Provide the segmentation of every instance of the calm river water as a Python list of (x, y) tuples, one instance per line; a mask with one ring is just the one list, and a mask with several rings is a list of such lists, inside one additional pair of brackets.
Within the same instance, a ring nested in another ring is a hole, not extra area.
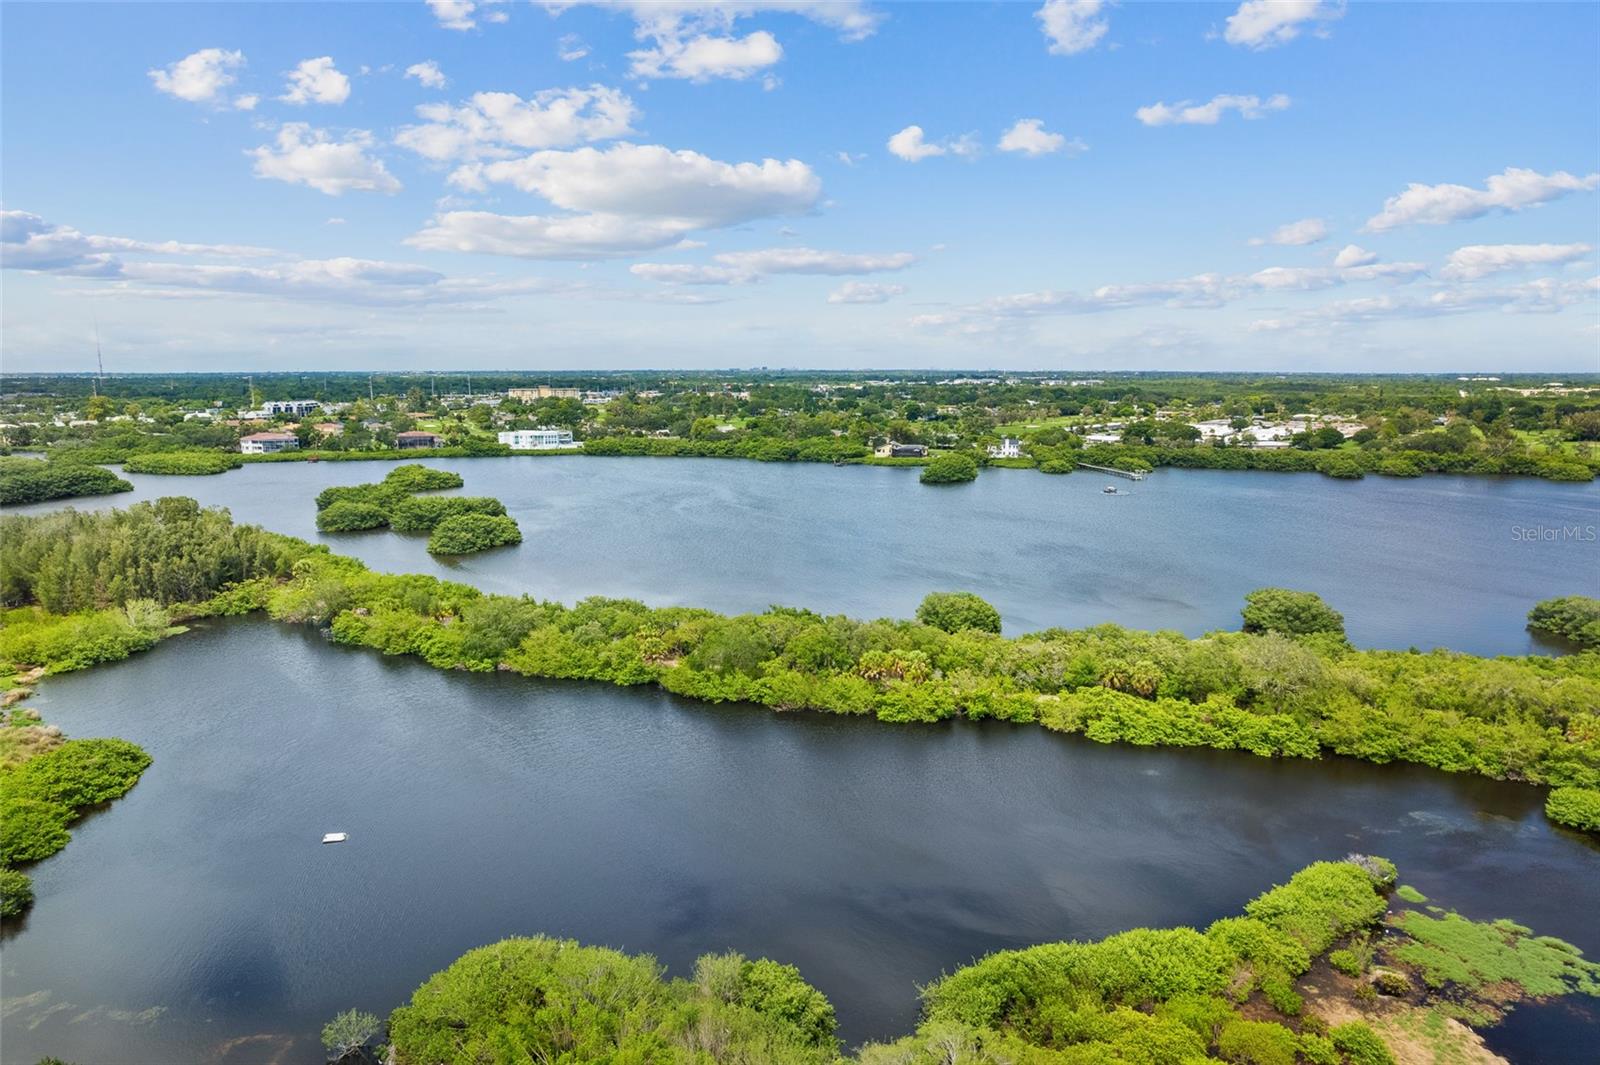
[(917, 469), (679, 459), (518, 457), (427, 462), (463, 474), (466, 494), (498, 496), (524, 529), (524, 544), (453, 563), (432, 560), (422, 538), (381, 532), (319, 536), (314, 527), (316, 493), (328, 486), (382, 479), (390, 462), (256, 464), (215, 477), (130, 476), (136, 492), (73, 502), (78, 507), (124, 506), (132, 500), (179, 494), (230, 508), (236, 519), (322, 542), (386, 571), (438, 573), (491, 590), (571, 601), (598, 594), (740, 612), (780, 604), (867, 617), (910, 616), (927, 591), (973, 590), (998, 605), (1009, 633), (1114, 622), (1132, 627), (1177, 629), (1192, 635), (1237, 626), (1244, 594), (1272, 584), (1318, 592), (1346, 615), (1349, 633), (1358, 646), (1444, 646), (1481, 655), (1540, 651), (1524, 627), (1527, 610), (1542, 597), (1600, 593), (1600, 484), (1559, 484), (1527, 478), (1437, 477), (1338, 481), (1312, 474), (1163, 470), (1108, 497), (1103, 476), (1084, 471), (1058, 478), (1027, 470), (988, 469), (971, 485), (933, 488), (917, 483)]
[[(681, 975), (701, 952), (733, 948), (794, 963), (834, 1001), (849, 1042), (906, 1033), (916, 1021), (915, 985), (989, 950), (1153, 925), (1210, 922), (1305, 864), (1357, 849), (1389, 855), (1420, 890), (1475, 917), (1510, 916), (1600, 954), (1600, 848), (1544, 822), (1536, 788), (1342, 760), (1280, 763), (1232, 753), (1106, 747), (1024, 726), (885, 726), (866, 720), (700, 705), (657, 692), (448, 672), (330, 644), (315, 631), (246, 619), (213, 622), (122, 664), (48, 680), (37, 702), (72, 735), (121, 735), (146, 746), (155, 762), (129, 796), (75, 827), (73, 843), (34, 870), (39, 903), (4, 947), (5, 1062), (29, 1063), (48, 1052), (79, 1063), (320, 1062), (319, 1025), (350, 1006), (383, 1014), (464, 950), (511, 934), (543, 932), (653, 954)], [(1523, 1062), (1578, 1062), (1599, 1027), (1588, 1013), (1555, 1037), (1549, 1025), (1508, 1029), (1505, 1049)], [(322, 832), (349, 831), (344, 846), (320, 846)]]
[[(656, 955), (680, 975), (702, 951), (733, 949), (794, 963), (835, 1002), (848, 1042), (902, 1035), (916, 1023), (916, 985), (990, 950), (1155, 924), (1208, 923), (1308, 862), (1362, 849), (1395, 858), (1407, 882), (1474, 917), (1510, 916), (1600, 956), (1600, 847), (1545, 823), (1537, 789), (1343, 760), (1283, 764), (1236, 754), (1105, 747), (1023, 726), (917, 727), (695, 704), (657, 692), (451, 673), (330, 645), (316, 632), (248, 620), (211, 623), (122, 664), (47, 680), (36, 704), (72, 736), (126, 736), (156, 758), (131, 795), (74, 827), (73, 844), (33, 870), (40, 901), (3, 945), (4, 1063), (29, 1063), (48, 1053), (86, 1065), (320, 1061), (319, 1025), (350, 1006), (383, 1014), (466, 949), (513, 934), (544, 932)], [(501, 497), (525, 530), (525, 544), (450, 565), (430, 559), (421, 539), (385, 533), (319, 538), (312, 499), (324, 486), (380, 479), (388, 463), (259, 464), (215, 478), (133, 477), (137, 492), (74, 504), (94, 508), (178, 493), (398, 572), (434, 572), (488, 588), (572, 601), (596, 593), (743, 611), (777, 602), (857, 615), (908, 615), (929, 589), (968, 588), (998, 603), (1010, 631), (1111, 622), (1192, 632), (1235, 627), (1244, 592), (1269, 583), (1318, 591), (1344, 611), (1357, 644), (1527, 653), (1526, 609), (1551, 594), (1600, 594), (1597, 544), (1534, 532), (1600, 522), (1600, 488), (1511, 479), (1333, 480), (1312, 476), (1166, 471), (1105, 497), (1101, 477), (993, 470), (954, 490), (918, 486), (915, 470), (677, 460), (519, 458), (429, 462), (464, 474), (467, 493)], [(1591, 1004), (1524, 1009), (1491, 1037), (1514, 1061), (1588, 1062), (1600, 1025)], [(335, 829), (351, 833), (342, 847), (317, 843)]]

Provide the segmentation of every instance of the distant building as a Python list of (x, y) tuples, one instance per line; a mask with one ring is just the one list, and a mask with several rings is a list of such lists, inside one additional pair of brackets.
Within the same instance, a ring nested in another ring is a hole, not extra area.
[(1122, 442), (1122, 436), (1121, 432), (1101, 431), (1087, 434), (1084, 438), (1085, 442), (1092, 444), (1100, 443), (1113, 444)]
[(268, 416), (276, 416), (281, 415), (302, 416), (318, 412), (322, 409), (322, 405), (319, 401), (307, 400), (292, 400), (290, 401), (269, 401), (262, 404), (261, 411)]
[(927, 456), (929, 450), (926, 446), (918, 444), (906, 444), (891, 441), (877, 447), (874, 452), (877, 457), (902, 458), (922, 458)]
[(1020, 439), (1006, 437), (1001, 440), (1000, 444), (988, 446), (987, 452), (990, 457), (995, 458), (1013, 459), (1022, 457), (1021, 444)]
[(576, 388), (558, 387), (545, 385), (532, 388), (525, 388), (507, 389), (506, 397), (525, 403), (531, 403), (541, 399), (547, 399), (551, 398), (580, 400), (583, 396), (582, 390)]
[(437, 448), (443, 445), (443, 438), (436, 434), (431, 432), (416, 430), (397, 433), (395, 438), (397, 449)]
[(299, 448), (298, 438), (294, 434), (283, 432), (259, 432), (242, 436), (240, 443), (240, 452), (244, 454), (268, 454)]
[(337, 422), (322, 422), (313, 425), (313, 429), (320, 434), (327, 436), (336, 436), (344, 434), (344, 424)]
[(558, 449), (578, 446), (570, 430), (549, 427), (503, 431), (497, 434), (498, 441), (517, 451)]

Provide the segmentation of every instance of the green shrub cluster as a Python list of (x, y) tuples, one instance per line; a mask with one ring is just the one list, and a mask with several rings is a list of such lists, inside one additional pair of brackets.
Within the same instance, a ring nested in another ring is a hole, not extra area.
[[(150, 762), (149, 756), (135, 744), (113, 739), (70, 740), (49, 751), (0, 772), (0, 868), (43, 860), (58, 851), (70, 841), (69, 825), (90, 808), (126, 794)], [(26, 875), (8, 867), (0, 869), (0, 915), (14, 917), (32, 902), (32, 886)]]
[(923, 624), (951, 633), (972, 630), (994, 633), (1001, 632), (1001, 616), (994, 607), (973, 593), (963, 592), (929, 593), (917, 608), (916, 619)]
[(94, 465), (50, 462), (24, 458), (0, 457), (0, 505), (15, 506), (51, 500), (132, 491), (133, 485), (110, 471)]
[(394, 531), (404, 533), (431, 532), (442, 522), (448, 518), (466, 514), (482, 514), (494, 516), (505, 516), (505, 506), (497, 499), (490, 497), (456, 497), (411, 497), (402, 500), (395, 505), (389, 515), (389, 523)]
[(507, 516), (473, 512), (459, 513), (443, 518), (434, 528), (426, 546), (430, 554), (453, 556), (465, 555), (498, 547), (519, 544), (523, 539), (515, 520)]
[(979, 468), (976, 458), (969, 454), (958, 452), (950, 452), (936, 455), (923, 467), (920, 477), (921, 483), (935, 485), (964, 483), (976, 480)]
[(324, 532), (344, 532), (365, 531), (389, 526), (392, 514), (384, 507), (373, 503), (341, 500), (333, 503), (318, 512), (316, 519), (317, 530)]
[(149, 600), (131, 602), (128, 606), (57, 616), (33, 607), (4, 611), (0, 616), (0, 662), (20, 666), (41, 666), (51, 673), (67, 672), (102, 663), (118, 661), (157, 644), (171, 629), (167, 612)]
[(464, 481), (461, 475), (453, 472), (429, 467), (414, 462), (394, 467), (384, 478), (383, 484), (410, 493), (459, 488), (463, 486)]
[(1600, 833), (1600, 788), (1568, 786), (1554, 789), (1548, 797), (1545, 809), (1547, 815), (1552, 821), (1591, 832)]
[(1587, 650), (1600, 650), (1600, 599), (1582, 596), (1568, 596), (1539, 602), (1529, 613), (1528, 622), (1530, 628), (1555, 635)]
[(696, 980), (666, 979), (654, 958), (542, 937), (510, 939), (471, 951), (423, 984), (390, 1018), (389, 1033), (394, 1059), (400, 1065), (474, 1065), (489, 1061), (644, 1062), (750, 1061), (786, 1065), (825, 1065), (837, 1059), (832, 1007), (790, 967), (767, 961), (748, 962), (737, 956), (707, 956), (696, 965)]
[(242, 458), (236, 454), (207, 450), (177, 450), (143, 453), (130, 456), (121, 464), (124, 472), (139, 474), (170, 475), (217, 475), (242, 466)]
[(1345, 633), (1343, 615), (1330, 607), (1317, 594), (1278, 588), (1262, 588), (1247, 594), (1242, 614), (1244, 632), (1275, 632), (1289, 637), (1327, 633), (1342, 637)]

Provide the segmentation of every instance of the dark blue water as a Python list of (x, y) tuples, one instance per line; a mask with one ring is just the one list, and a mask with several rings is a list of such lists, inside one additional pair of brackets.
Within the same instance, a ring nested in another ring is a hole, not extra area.
[(1237, 628), (1244, 594), (1271, 584), (1318, 592), (1344, 613), (1356, 644), (1393, 648), (1446, 646), (1479, 655), (1549, 651), (1525, 631), (1526, 613), (1538, 599), (1567, 594), (1600, 595), (1600, 484), (1559, 484), (1527, 478), (1436, 477), (1339, 481), (1311, 474), (1163, 470), (1111, 497), (1101, 492), (1107, 478), (1084, 471), (1055, 478), (1027, 470), (988, 469), (970, 486), (920, 486), (915, 469), (700, 460), (546, 457), (428, 461), (463, 474), (466, 493), (500, 497), (525, 532), (523, 545), (448, 564), (429, 558), (422, 539), (383, 532), (318, 537), (313, 499), (326, 486), (382, 479), (391, 463), (257, 464), (216, 477), (129, 476), (137, 492), (73, 503), (94, 508), (178, 493), (230, 508), (237, 519), (322, 542), (387, 571), (445, 574), (487, 589), (571, 601), (593, 594), (639, 598), (653, 605), (688, 604), (730, 612), (759, 611), (774, 603), (858, 616), (908, 616), (931, 590), (973, 590), (998, 605), (1009, 632), (1111, 623), (1189, 633)]
[[(316, 631), (244, 619), (214, 622), (124, 663), (46, 680), (37, 703), (72, 735), (121, 735), (147, 747), (155, 761), (131, 794), (75, 827), (71, 845), (33, 870), (39, 902), (3, 947), (4, 1062), (29, 1063), (48, 1053), (86, 1065), (321, 1061), (317, 1031), (336, 1012), (356, 1006), (382, 1015), (465, 950), (509, 935), (543, 932), (655, 955), (679, 975), (703, 952), (733, 949), (794, 963), (835, 1002), (847, 1041), (903, 1035), (915, 1025), (917, 985), (992, 949), (1107, 934), (1136, 925), (1206, 924), (1308, 863), (1358, 850), (1388, 855), (1424, 894), (1476, 918), (1508, 916), (1600, 955), (1600, 847), (1544, 821), (1538, 789), (1417, 769), (1337, 760), (1283, 763), (1227, 752), (1107, 747), (1025, 726), (887, 726), (868, 720), (696, 704), (656, 691), (456, 673), (329, 644)], [(1570, 1035), (1511, 1029), (1506, 1050), (1518, 1062), (1572, 1063)], [(333, 829), (351, 833), (344, 846), (319, 845)]]

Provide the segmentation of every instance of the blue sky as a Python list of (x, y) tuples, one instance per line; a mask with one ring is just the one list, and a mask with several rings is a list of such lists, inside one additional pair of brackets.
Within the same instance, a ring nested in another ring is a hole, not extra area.
[(385, 368), (882, 367), (1600, 371), (1600, 63), (1600, 4), (1361, 4), (1268, 0), (1220, 5), (1049, 3), (480, 3), (442, 0), (403, 4), (3, 4), (4, 365), (9, 370), (90, 370), (96, 321), (111, 370)]

